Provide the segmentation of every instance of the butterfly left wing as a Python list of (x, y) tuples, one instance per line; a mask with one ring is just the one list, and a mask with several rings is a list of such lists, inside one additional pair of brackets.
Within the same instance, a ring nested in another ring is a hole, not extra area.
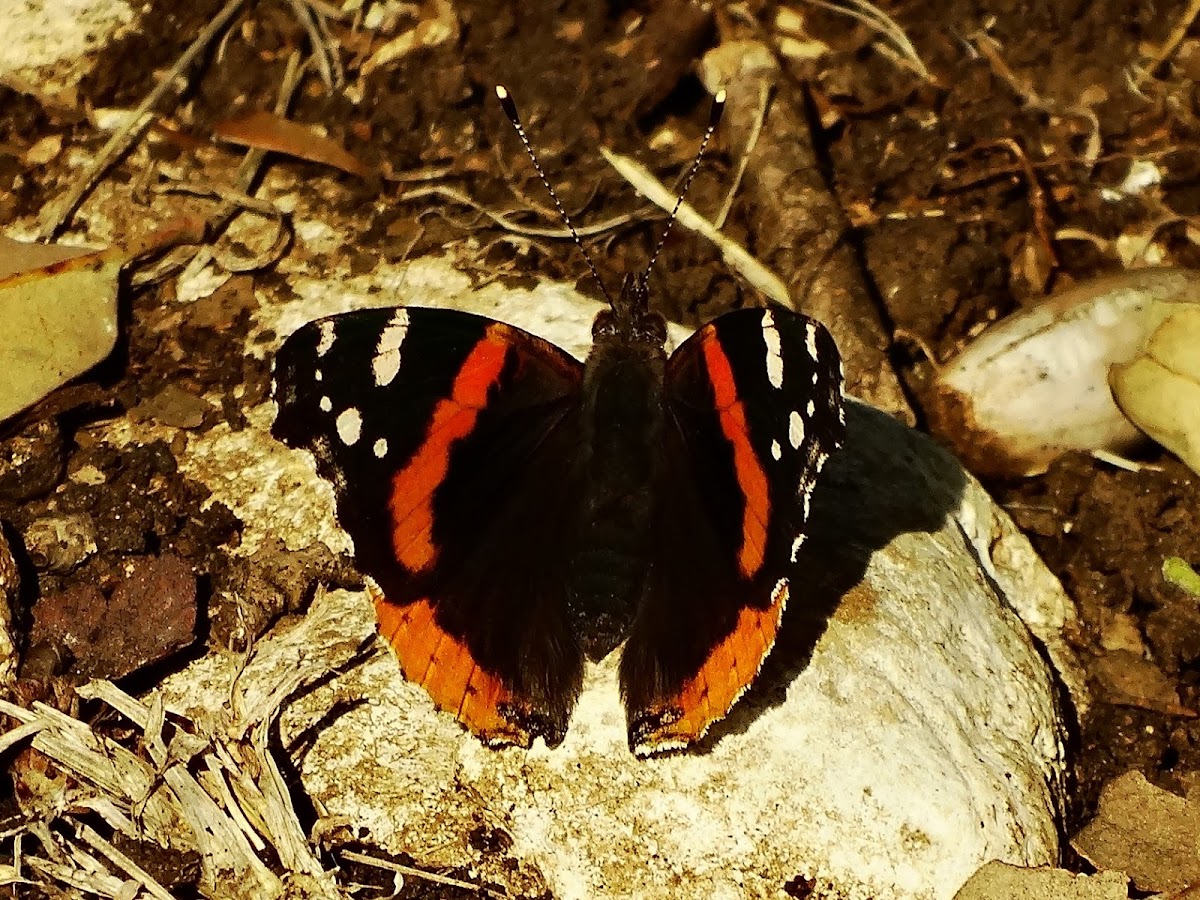
[(754, 679), (771, 649), (788, 595), (802, 587), (793, 560), (803, 538), (814, 482), (828, 456), (843, 443), (845, 430), (840, 357), (833, 339), (819, 322), (781, 309), (747, 309), (724, 315), (697, 331), (667, 360), (666, 393), (673, 428), (668, 428), (664, 482), (655, 532), (654, 566), (623, 654), (620, 673), (631, 748), (640, 755), (685, 747), (701, 739), (713, 723), (723, 718)]
[(406, 677), (424, 687), (435, 701), (486, 742), (528, 744), (539, 734), (552, 744), (561, 739), (582, 679), (583, 656), (563, 616), (561, 546), (574, 490), (569, 462), (574, 431), (570, 426), (583, 366), (563, 351), (519, 329), (465, 312), (415, 308), (362, 310), (309, 323), (290, 336), (276, 357), (277, 438), (313, 451), (320, 473), (334, 484), (339, 520), (354, 540), (357, 563), (379, 586), (374, 593), (380, 631), (396, 652)]

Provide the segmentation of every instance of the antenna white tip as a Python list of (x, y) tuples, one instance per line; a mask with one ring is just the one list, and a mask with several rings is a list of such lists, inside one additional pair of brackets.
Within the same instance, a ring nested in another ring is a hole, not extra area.
[(502, 84), (495, 84), (495, 92), (498, 99), (503, 100), (507, 99), (509, 95), (508, 91)]
[(725, 104), (727, 97), (727, 93), (725, 88), (720, 88), (717, 92), (714, 98), (714, 102), (718, 104)]

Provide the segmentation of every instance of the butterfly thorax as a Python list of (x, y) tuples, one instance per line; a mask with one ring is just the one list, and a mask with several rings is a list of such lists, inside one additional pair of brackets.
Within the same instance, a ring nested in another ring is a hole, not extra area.
[(593, 328), (594, 343), (584, 371), (579, 413), (581, 450), (578, 474), (582, 500), (578, 507), (567, 568), (567, 612), (588, 656), (597, 660), (612, 650), (626, 635), (638, 603), (649, 563), (655, 492), (661, 464), (665, 413), (663, 383), (666, 359), (664, 319), (648, 310), (633, 281), (628, 281), (613, 309), (598, 315)]

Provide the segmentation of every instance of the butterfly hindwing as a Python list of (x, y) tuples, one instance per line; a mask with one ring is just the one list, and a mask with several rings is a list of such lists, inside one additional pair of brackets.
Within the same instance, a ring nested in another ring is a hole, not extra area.
[(380, 631), (397, 653), (406, 678), (424, 686), (439, 707), (451, 711), (485, 742), (527, 744), (539, 734), (552, 744), (561, 739), (582, 678), (583, 654), (565, 621), (561, 593), (562, 526), (577, 492), (569, 465), (572, 424), (583, 365), (554, 346), (512, 326), (459, 311), (403, 308), (360, 311), (310, 322), (288, 338), (276, 359), (277, 438), (314, 452), (320, 472), (335, 485), (339, 520), (353, 538), (358, 565), (372, 577)]
[(772, 647), (784, 605), (797, 584), (793, 558), (804, 536), (811, 492), (820, 468), (844, 438), (841, 361), (833, 340), (823, 326), (809, 318), (780, 309), (744, 310), (724, 315), (700, 329), (668, 359), (664, 392), (674, 427), (667, 435), (665, 473), (656, 529), (655, 562), (624, 652), (621, 674), (632, 748), (641, 754), (679, 748), (695, 742), (728, 711), (753, 680)]

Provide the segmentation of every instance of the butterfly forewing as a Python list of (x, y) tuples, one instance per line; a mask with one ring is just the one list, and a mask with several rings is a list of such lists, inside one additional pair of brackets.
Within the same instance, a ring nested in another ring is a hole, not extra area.
[(335, 485), (339, 520), (354, 540), (357, 562), (379, 587), (373, 591), (381, 632), (399, 656), (404, 673), (487, 742), (528, 744), (537, 734), (556, 744), (561, 738), (582, 677), (582, 655), (564, 620), (561, 593), (562, 526), (576, 492), (569, 463), (572, 424), (582, 365), (563, 351), (512, 326), (463, 312), (411, 308), (366, 310), (308, 323), (287, 340), (276, 359), (277, 438), (314, 452), (320, 472)]
[(758, 672), (773, 643), (783, 607), (796, 587), (795, 553), (803, 539), (812, 488), (824, 461), (844, 440), (841, 361), (835, 345), (825, 328), (813, 320), (781, 309), (737, 311), (721, 317), (699, 330), (669, 358), (664, 392), (675, 428), (664, 448), (668, 476), (660, 498), (655, 567), (624, 652), (621, 675), (633, 750), (643, 754), (682, 747), (697, 741), (714, 722), (724, 717)]

